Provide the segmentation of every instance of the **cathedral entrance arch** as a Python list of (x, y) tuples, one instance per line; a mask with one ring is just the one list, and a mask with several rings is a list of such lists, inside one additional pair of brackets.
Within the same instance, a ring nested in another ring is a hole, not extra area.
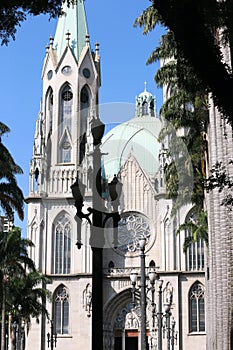
[[(140, 317), (141, 311), (139, 306), (134, 307), (131, 302), (131, 290), (127, 289), (113, 297), (109, 302), (105, 308), (104, 313), (105, 317), (104, 322), (104, 350), (140, 350), (140, 338), (141, 334), (140, 325)], [(136, 298), (138, 301), (139, 297), (137, 294)], [(147, 336), (150, 334), (148, 329)], [(149, 344), (147, 348), (149, 350)]]

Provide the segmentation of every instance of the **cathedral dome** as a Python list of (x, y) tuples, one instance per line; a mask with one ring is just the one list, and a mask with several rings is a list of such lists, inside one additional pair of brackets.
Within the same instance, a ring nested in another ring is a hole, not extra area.
[(103, 138), (101, 150), (103, 154), (104, 170), (106, 178), (111, 178), (113, 175), (118, 173), (131, 154), (134, 156), (144, 171), (149, 175), (155, 174), (159, 166), (158, 160), (159, 152), (161, 147), (158, 141), (158, 136), (161, 129), (161, 120), (156, 116), (155, 107), (155, 98), (146, 90), (136, 97), (136, 109), (135, 116), (128, 121), (116, 126), (107, 133)]

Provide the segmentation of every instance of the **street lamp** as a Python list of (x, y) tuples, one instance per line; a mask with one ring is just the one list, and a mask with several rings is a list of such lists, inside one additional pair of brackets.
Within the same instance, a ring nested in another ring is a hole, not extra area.
[[(141, 274), (140, 283), (140, 299), (141, 321), (141, 325), (140, 323), (141, 329), (141, 350), (145, 350), (146, 348), (146, 290), (147, 288), (146, 283), (145, 259), (145, 253), (146, 237), (141, 237), (138, 242), (140, 250), (140, 276)], [(156, 273), (153, 269), (149, 273), (149, 278), (151, 285), (151, 287), (147, 289), (151, 291), (152, 295), (152, 316), (153, 318), (154, 306), (154, 285), (156, 277)], [(138, 275), (136, 271), (132, 270), (130, 277), (132, 285), (132, 302), (134, 308), (135, 306), (135, 297), (137, 277)]]
[(163, 280), (159, 280), (158, 299), (158, 311), (157, 315), (158, 323), (158, 350), (162, 350), (162, 320), (163, 316), (162, 305), (162, 292)]
[(177, 340), (177, 334), (175, 331), (175, 325), (176, 323), (174, 317), (170, 317), (172, 316), (171, 309), (171, 307), (169, 303), (167, 303), (164, 305), (165, 309), (165, 315), (164, 334), (164, 338), (166, 334), (167, 342), (167, 350), (174, 350), (175, 341)]
[(54, 333), (54, 325), (53, 320), (50, 320), (50, 327), (51, 331), (47, 333), (47, 338), (48, 348), (51, 347), (51, 350), (53, 350), (55, 346), (56, 348), (57, 339), (57, 335), (58, 334)]
[(24, 334), (24, 324), (22, 327), (22, 323), (21, 316), (22, 307), (19, 303), (18, 308), (18, 323), (16, 320), (13, 324), (14, 329), (15, 327), (16, 341), (16, 350), (21, 350), (21, 344), (22, 334)]
[[(79, 250), (82, 246), (81, 239), (81, 222), (84, 218), (89, 222), (91, 229), (90, 243), (92, 250), (92, 291), (91, 295), (92, 311), (92, 350), (103, 350), (103, 297), (102, 274), (103, 261), (102, 253), (104, 242), (103, 229), (107, 221), (110, 217), (113, 219), (114, 237), (114, 243), (115, 245), (117, 240), (116, 236), (117, 228), (120, 217), (118, 210), (119, 200), (122, 188), (122, 184), (120, 183), (115, 175), (108, 188), (112, 206), (113, 212), (104, 212), (103, 208), (102, 191), (101, 156), (100, 147), (101, 141), (104, 131), (104, 124), (98, 119), (94, 119), (91, 126), (91, 130), (93, 138), (93, 144), (94, 148), (93, 155), (92, 207), (87, 208), (88, 213), (84, 213), (82, 212), (85, 190), (85, 185), (79, 180), (79, 173), (75, 182), (71, 187), (73, 197), (75, 201), (77, 225), (77, 242), (76, 244)], [(92, 222), (90, 219), (90, 215), (92, 215)], [(105, 215), (104, 221), (103, 219), (103, 215)]]
[[(149, 271), (148, 275), (150, 283), (150, 287), (147, 287), (146, 283), (145, 266), (145, 250), (146, 238), (145, 238), (139, 240), (139, 247), (141, 251), (140, 258), (141, 256), (141, 264), (140, 268), (141, 272), (140, 287), (140, 298), (141, 320), (141, 350), (146, 350), (146, 294), (147, 290), (151, 292), (151, 301), (152, 323), (152, 328), (150, 333), (151, 341), (151, 349), (155, 349), (162, 350), (163, 346), (162, 340), (166, 335), (167, 341), (167, 350), (174, 350), (175, 343), (177, 340), (177, 332), (175, 332), (175, 325), (176, 323), (174, 317), (172, 317), (171, 308), (171, 304), (167, 302), (164, 305), (164, 313), (162, 304), (163, 294), (162, 288), (163, 286), (163, 280), (160, 280), (154, 268)], [(132, 303), (134, 308), (136, 306), (135, 297), (136, 289), (136, 285), (138, 274), (136, 270), (132, 270), (130, 276), (132, 287)], [(155, 295), (155, 282), (157, 278), (158, 280), (158, 307), (156, 312)], [(155, 346), (153, 339), (155, 339), (155, 335), (157, 332), (157, 346)], [(156, 327), (155, 318), (157, 318), (157, 325)]]
[(139, 241), (140, 255), (141, 275), (141, 291), (140, 296), (141, 316), (141, 350), (146, 348), (146, 284), (145, 265), (145, 251), (146, 239), (145, 237), (141, 237)]

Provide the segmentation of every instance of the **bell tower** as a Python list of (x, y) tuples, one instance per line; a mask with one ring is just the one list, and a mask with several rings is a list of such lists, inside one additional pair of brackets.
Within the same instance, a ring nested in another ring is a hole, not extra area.
[[(30, 173), (29, 194), (27, 199), (28, 207), (28, 238), (32, 240), (35, 246), (30, 253), (40, 271), (51, 277), (51, 284), (46, 286), (52, 293), (53, 299), (57, 302), (46, 305), (55, 328), (60, 346), (66, 346), (65, 337), (70, 336), (69, 343), (69, 350), (76, 349), (78, 342), (80, 348), (89, 348), (90, 339), (83, 337), (80, 343), (80, 334), (86, 329), (90, 329), (90, 321), (86, 316), (83, 294), (91, 282), (91, 253), (89, 245), (84, 242), (81, 250), (77, 249), (77, 223), (74, 218), (76, 212), (70, 187), (76, 180), (77, 172), (86, 186), (91, 198), (91, 190), (88, 179), (88, 172), (92, 172), (93, 164), (92, 158), (93, 138), (91, 131), (91, 124), (99, 119), (98, 112), (98, 99), (100, 83), (100, 68), (99, 45), (95, 44), (95, 51), (91, 48), (83, 0), (78, 0), (75, 4), (68, 6), (65, 2), (62, 15), (58, 20), (55, 36), (50, 38), (46, 51), (42, 72), (43, 87), (39, 113), (37, 119), (32, 158), (30, 166)], [(27, 348), (42, 350), (46, 348), (46, 335), (49, 330), (45, 317), (42, 317), (39, 325), (35, 323), (29, 333)], [(83, 308), (79, 309), (79, 325), (72, 324), (73, 314), (83, 302)], [(87, 240), (89, 236), (89, 226), (83, 222), (81, 229)], [(63, 305), (61, 309), (56, 309), (59, 302)], [(40, 338), (40, 346), (37, 345)]]

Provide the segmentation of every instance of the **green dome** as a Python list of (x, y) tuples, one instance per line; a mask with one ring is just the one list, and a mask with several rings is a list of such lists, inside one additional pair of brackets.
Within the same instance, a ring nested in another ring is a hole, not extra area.
[(155, 174), (159, 166), (158, 159), (160, 148), (160, 144), (158, 141), (158, 135), (161, 129), (161, 121), (156, 117), (146, 115), (138, 117), (135, 117), (128, 121), (117, 126), (108, 132), (103, 138), (101, 151), (104, 153), (103, 157), (104, 169), (106, 178), (112, 177), (115, 174), (117, 174), (128, 158), (130, 154), (134, 155), (140, 165), (145, 172), (150, 175)]

